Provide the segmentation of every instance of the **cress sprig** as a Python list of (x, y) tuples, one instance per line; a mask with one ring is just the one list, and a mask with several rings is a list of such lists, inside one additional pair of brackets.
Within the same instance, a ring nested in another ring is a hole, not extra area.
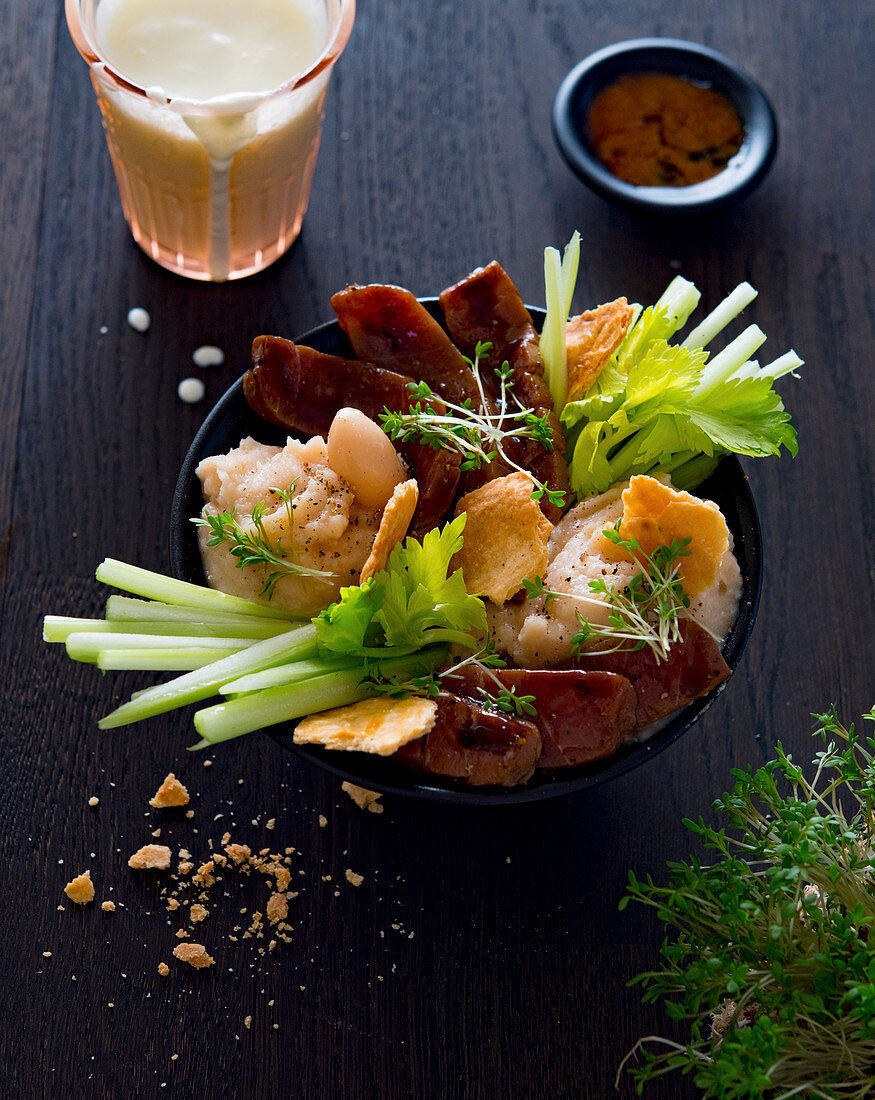
[[(630, 1068), (640, 1094), (647, 1082), (674, 1069), (688, 1074), (706, 1098), (715, 1100), (782, 1099), (802, 1095), (831, 1100), (857, 1100), (874, 1095), (875, 1061), (875, 739), (842, 726), (834, 709), (815, 717), (827, 748), (815, 754), (811, 780), (779, 743), (776, 757), (757, 771), (734, 771), (735, 788), (714, 803), (715, 827), (689, 821), (683, 823), (716, 858), (709, 866), (695, 857), (670, 865), (665, 887), (630, 873), (628, 893), (619, 906), (635, 901), (653, 908), (671, 936), (662, 943), (660, 969), (637, 976), (645, 1002), (663, 1001), (668, 1016), (689, 1026), (689, 1040), (679, 1042), (654, 1036), (639, 1041), (621, 1065), (620, 1072), (640, 1053), (643, 1062)], [(875, 708), (863, 717), (875, 722)]]
[(514, 385), (511, 369), (506, 361), (494, 369), (500, 385), (496, 411), (491, 413), (480, 371), (480, 363), (492, 348), (491, 342), (477, 342), (473, 359), (464, 357), (472, 369), (480, 397), (480, 409), (475, 409), (469, 398), (460, 405), (439, 397), (445, 408), (444, 414), (436, 413), (428, 404), (436, 397), (426, 382), (409, 383), (408, 388), (416, 401), (407, 412), (384, 410), (379, 419), (384, 431), (394, 440), (413, 441), (438, 449), (454, 451), (462, 455), (462, 471), (477, 469), (499, 458), (511, 469), (528, 474), (534, 482), (533, 498), (539, 500), (545, 495), (551, 504), (561, 508), (565, 505), (565, 492), (550, 489), (508, 455), (504, 445), (511, 439), (533, 439), (552, 451), (554, 444), (548, 414), (539, 415), (522, 404), (512, 392)]
[(689, 555), (690, 538), (672, 540), (671, 544), (658, 547), (650, 554), (644, 553), (637, 539), (620, 535), (620, 520), (614, 526), (601, 532), (612, 543), (624, 549), (644, 567), (621, 588), (613, 588), (602, 577), (589, 582), (590, 597), (548, 589), (540, 576), (523, 581), (527, 599), (543, 598), (545, 608), (553, 599), (562, 598), (584, 603), (606, 605), (610, 608), (607, 624), (595, 623), (576, 610), (575, 615), (580, 628), (571, 638), (572, 655), (578, 656), (595, 641), (599, 643), (598, 652), (635, 651), (649, 646), (658, 661), (667, 659), (672, 645), (680, 639), (680, 613), (690, 606), (690, 599), (683, 590), (679, 574), (680, 559)]
[[(264, 518), (268, 513), (268, 506), (263, 500), (254, 507), (251, 519), (251, 527), (242, 525), (234, 508), (215, 514), (207, 513), (205, 517), (191, 520), (195, 525), (208, 528), (212, 535), (207, 541), (207, 546), (228, 545), (228, 551), (236, 560), (237, 568), (251, 566), (265, 570), (266, 578), (259, 594), (272, 599), (277, 582), (290, 575), (325, 580), (334, 577), (335, 573), (305, 566), (292, 560), (285, 555), (279, 540), (272, 542), (264, 526)], [(294, 479), (287, 490), (271, 487), (270, 492), (280, 498), (285, 508), (290, 532), (293, 528), (293, 505), (292, 494), (298, 479)]]

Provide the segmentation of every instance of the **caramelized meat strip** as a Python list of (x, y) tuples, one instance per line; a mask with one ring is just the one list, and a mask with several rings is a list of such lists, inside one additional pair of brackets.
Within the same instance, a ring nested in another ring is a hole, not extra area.
[(417, 381), (424, 381), (443, 398), (458, 405), (469, 399), (476, 408), (480, 403), (479, 393), (470, 367), (441, 326), (409, 291), (390, 285), (374, 284), (365, 286), (350, 286), (331, 297), (331, 303), (356, 355), (370, 364), (409, 375)]
[(659, 720), (709, 692), (728, 677), (731, 672), (714, 640), (694, 620), (686, 620), (681, 626), (682, 640), (671, 647), (668, 659), (658, 663), (650, 648), (601, 654), (591, 652), (581, 656), (577, 664), (585, 670), (614, 672), (626, 677), (631, 682), (636, 698), (635, 727), (640, 728)]
[[(327, 435), (336, 411), (342, 407), (356, 408), (376, 421), (383, 410), (404, 411), (411, 405), (410, 377), (373, 365), (329, 355), (274, 336), (259, 336), (253, 342), (251, 367), (244, 377), (244, 395), (254, 412), (279, 427), (306, 435)], [(411, 527), (411, 532), (420, 534), (436, 525), (449, 511), (459, 483), (461, 457), (450, 452), (413, 444), (404, 444), (399, 449), (419, 486), (419, 500)], [(440, 412), (436, 400), (432, 406)]]
[(448, 692), (441, 692), (437, 699), (438, 707), (435, 725), (425, 736), (404, 745), (395, 755), (398, 760), (420, 771), (460, 779), (473, 786), (496, 785), (510, 787), (525, 783), (532, 775), (541, 750), (541, 737), (537, 726), (526, 720), (485, 710), (473, 701)]
[[(512, 457), (549, 488), (570, 493), (570, 484), (564, 456), (565, 440), (543, 372), (537, 331), (513, 281), (495, 260), (444, 291), (439, 298), (452, 339), (472, 358), (477, 342), (490, 342), (492, 346), (480, 371), (491, 395), (498, 391), (494, 370), (506, 360), (511, 370), (514, 385), (513, 392), (519, 401), (538, 415), (547, 415), (554, 442), (552, 451), (536, 441), (522, 440)], [(541, 506), (548, 518), (555, 524), (562, 512), (544, 499)]]
[[(630, 681), (624, 676), (611, 672), (586, 672), (578, 670), (547, 670), (506, 669), (496, 671), (495, 676), (518, 696), (533, 696), (536, 713), (531, 719), (541, 732), (542, 748), (536, 767), (550, 769), (591, 762), (612, 755), (636, 727), (636, 696)], [(495, 694), (495, 682), (476, 666), (465, 666), (457, 672), (444, 678), (443, 685), (461, 695), (477, 696), (481, 688)]]

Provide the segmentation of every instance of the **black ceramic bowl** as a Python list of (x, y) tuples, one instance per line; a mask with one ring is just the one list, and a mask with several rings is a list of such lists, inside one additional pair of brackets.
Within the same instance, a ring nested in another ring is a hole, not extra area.
[[(507, 805), (545, 799), (593, 787), (624, 774), (656, 755), (686, 732), (711, 705), (729, 681), (725, 681), (711, 693), (677, 712), (647, 742), (625, 745), (612, 757), (592, 764), (535, 774), (526, 786), (508, 789), (467, 787), (452, 780), (415, 773), (384, 757), (294, 745), (291, 725), (275, 726), (268, 731), (278, 742), (304, 760), (315, 764), (340, 778), (377, 791), (448, 803), (479, 805)], [(203, 499), (195, 468), (204, 457), (229, 451), (248, 435), (268, 444), (284, 444), (287, 434), (254, 414), (244, 398), (241, 378), (223, 395), (198, 432), (183, 463), (174, 494), (171, 521), (171, 566), (175, 577), (197, 583), (206, 583), (192, 518), (200, 514)], [(762, 561), (759, 522), (747, 480), (737, 459), (727, 457), (696, 493), (714, 500), (720, 507), (733, 534), (744, 585), (737, 620), (722, 650), (731, 669), (736, 668), (753, 626), (760, 596)], [(322, 325), (301, 337), (300, 343), (331, 354), (354, 357), (337, 321)], [(432, 314), (442, 321), (437, 299), (421, 299)], [(543, 310), (530, 309), (538, 327), (543, 322)]]
[[(604, 198), (624, 206), (656, 213), (681, 214), (705, 213), (728, 206), (746, 197), (760, 184), (771, 166), (777, 147), (777, 127), (774, 112), (762, 89), (733, 61), (708, 47), (676, 39), (651, 38), (627, 41), (604, 48), (583, 60), (569, 73), (558, 90), (553, 109), (553, 134), (568, 164), (585, 183)], [(721, 172), (706, 181), (683, 187), (652, 187), (629, 184), (617, 178), (598, 160), (590, 145), (587, 132), (587, 117), (591, 101), (600, 91), (623, 75), (644, 72), (666, 73), (705, 83), (728, 98), (744, 123), (745, 135), (742, 147)]]

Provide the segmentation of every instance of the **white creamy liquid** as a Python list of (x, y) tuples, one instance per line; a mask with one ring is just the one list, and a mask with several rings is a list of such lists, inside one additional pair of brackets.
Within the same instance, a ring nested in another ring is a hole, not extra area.
[(161, 86), (168, 96), (200, 100), (246, 92), (272, 90), (308, 68), (322, 49), (327, 29), (324, 9), (312, 0), (101, 0), (96, 14), (96, 33), (102, 53), (112, 66), (141, 87)]
[[(227, 278), (231, 264), (232, 208), (230, 181), (235, 157), (253, 143), (259, 131), (258, 94), (276, 88), (310, 67), (320, 54), (327, 35), (327, 17), (322, 0), (101, 0), (97, 8), (95, 26), (99, 49), (110, 66), (133, 83), (147, 90), (148, 98), (159, 106), (170, 100), (171, 106), (205, 151), (209, 162), (209, 277), (216, 280)], [(171, 132), (150, 135), (144, 131), (145, 139), (153, 143), (167, 162), (167, 143), (175, 140)], [(190, 161), (180, 146), (180, 201), (190, 182)], [(143, 126), (132, 124), (126, 140), (129, 153), (132, 138)], [(206, 102), (210, 109), (206, 114), (200, 106)]]

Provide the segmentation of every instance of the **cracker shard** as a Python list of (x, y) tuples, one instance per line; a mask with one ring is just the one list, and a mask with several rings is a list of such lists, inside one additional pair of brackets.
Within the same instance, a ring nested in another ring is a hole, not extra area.
[(165, 808), (188, 805), (190, 799), (188, 789), (175, 777), (174, 773), (169, 773), (164, 780), (154, 796), (150, 801), (151, 806), (157, 808)]
[(434, 725), (438, 705), (432, 700), (412, 696), (400, 699), (377, 697), (310, 716), (299, 723), (294, 732), (294, 741), (298, 744), (319, 744), (329, 749), (365, 752), (383, 756), (390, 755), (403, 745), (426, 734)]
[(163, 845), (149, 844), (142, 847), (129, 858), (128, 865), (133, 869), (148, 869), (165, 870), (170, 866), (171, 858), (171, 851), (169, 847)]
[(566, 326), (567, 400), (572, 401), (582, 396), (593, 384), (602, 370), (624, 339), (635, 315), (633, 309), (623, 297), (572, 318)]
[[(689, 555), (680, 558), (678, 569), (684, 590), (688, 596), (694, 597), (715, 583), (723, 557), (729, 547), (729, 532), (725, 519), (716, 504), (671, 487), (654, 478), (638, 475), (633, 477), (623, 493), (623, 515), (619, 533), (626, 539), (635, 538), (644, 553), (649, 555), (660, 546), (670, 545), (672, 541), (690, 537)], [(629, 553), (606, 540), (602, 555), (611, 560), (629, 559)]]
[(187, 963), (197, 969), (204, 968), (213, 965), (215, 961), (208, 953), (203, 945), (195, 943), (182, 943), (173, 949), (173, 955), (179, 960)]
[(541, 575), (546, 571), (548, 560), (547, 546), (552, 527), (533, 498), (534, 482), (529, 474), (516, 472), (493, 480), (461, 498), (456, 509), (456, 516), (463, 512), (467, 515), (463, 546), (457, 557), (469, 592), (482, 594), (496, 604), (502, 604), (523, 588), (523, 580)]
[(396, 486), (384, 510), (378, 531), (369, 555), (361, 571), (360, 584), (385, 568), (392, 550), (405, 536), (416, 508), (419, 496), (418, 484), (413, 478)]
[(90, 870), (88, 870), (73, 879), (64, 887), (64, 891), (69, 898), (76, 903), (82, 905), (89, 903), (95, 898), (95, 889), (90, 876)]

